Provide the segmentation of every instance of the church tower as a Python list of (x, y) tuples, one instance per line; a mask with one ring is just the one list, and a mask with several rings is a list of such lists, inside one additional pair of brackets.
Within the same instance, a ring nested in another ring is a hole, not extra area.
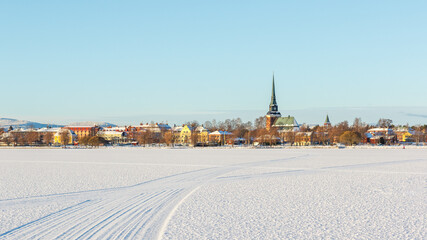
[(275, 90), (274, 74), (273, 73), (272, 92), (271, 97), (271, 101), (269, 106), (269, 110), (266, 115), (266, 129), (269, 131), (277, 118), (281, 117), (281, 115), (279, 111), (278, 110), (278, 106), (276, 101)]
[(324, 125), (324, 126), (328, 128), (332, 126), (331, 125), (328, 114), (327, 113), (326, 119)]

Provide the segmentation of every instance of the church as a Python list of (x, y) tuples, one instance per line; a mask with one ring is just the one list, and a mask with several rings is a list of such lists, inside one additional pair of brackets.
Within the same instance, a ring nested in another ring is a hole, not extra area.
[(276, 129), (280, 132), (294, 132), (299, 131), (299, 126), (295, 118), (295, 117), (289, 115), (286, 117), (282, 117), (280, 112), (278, 111), (278, 107), (276, 99), (275, 91), (275, 87), (274, 74), (273, 76), (272, 89), (270, 105), (269, 106), (269, 110), (266, 115), (266, 128), (269, 132), (271, 128), (272, 129)]

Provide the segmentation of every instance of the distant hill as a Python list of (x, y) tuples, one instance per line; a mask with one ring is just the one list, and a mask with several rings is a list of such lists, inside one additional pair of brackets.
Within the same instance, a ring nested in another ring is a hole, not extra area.
[(111, 123), (105, 122), (97, 122), (88, 121), (84, 122), (76, 122), (68, 124), (70, 126), (91, 126), (96, 125), (102, 127), (116, 127), (117, 125)]
[(25, 128), (23, 129), (32, 128), (43, 128), (48, 126), (53, 127), (61, 127), (64, 125), (49, 124), (34, 122), (25, 120), (21, 120), (9, 118), (0, 118), (0, 128), (9, 128), (11, 125), (14, 129), (19, 128)]

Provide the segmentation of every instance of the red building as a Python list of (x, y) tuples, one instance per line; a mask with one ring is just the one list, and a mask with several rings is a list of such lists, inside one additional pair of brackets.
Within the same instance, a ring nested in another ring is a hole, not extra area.
[(96, 134), (100, 129), (100, 127), (96, 126), (65, 126), (64, 129), (68, 129), (73, 131), (77, 136), (78, 139), (80, 139), (87, 136), (91, 137), (96, 135)]

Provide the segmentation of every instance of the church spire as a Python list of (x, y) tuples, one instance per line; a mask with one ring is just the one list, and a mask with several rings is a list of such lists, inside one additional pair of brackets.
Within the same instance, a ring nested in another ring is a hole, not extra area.
[(327, 113), (326, 119), (324, 125), (327, 126), (331, 126), (331, 125), (328, 114)]
[(270, 106), (273, 105), (277, 105), (275, 93), (275, 86), (274, 77), (274, 73), (273, 75), (272, 86), (272, 90), (271, 99)]
[(278, 113), (278, 107), (276, 99), (275, 90), (275, 86), (274, 75), (273, 73), (272, 88), (271, 99), (269, 107), (269, 111), (268, 111), (267, 115), (272, 115), (280, 117), (281, 115), (279, 111)]

